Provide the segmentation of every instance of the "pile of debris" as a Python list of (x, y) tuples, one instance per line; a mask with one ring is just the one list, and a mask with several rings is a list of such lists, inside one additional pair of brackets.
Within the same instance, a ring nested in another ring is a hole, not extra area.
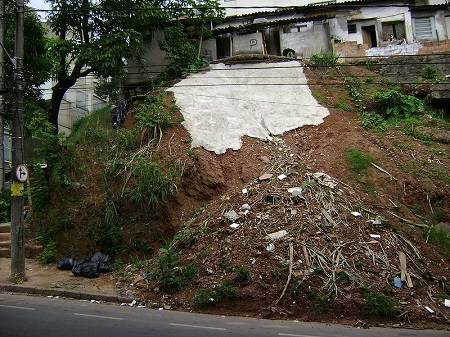
[(76, 259), (72, 256), (66, 256), (59, 260), (57, 264), (57, 268), (61, 270), (71, 270), (75, 276), (80, 276), (88, 278), (94, 278), (99, 277), (100, 273), (105, 273), (109, 271), (109, 266), (111, 262), (109, 255), (104, 254), (100, 252), (96, 252), (92, 257), (86, 258)]

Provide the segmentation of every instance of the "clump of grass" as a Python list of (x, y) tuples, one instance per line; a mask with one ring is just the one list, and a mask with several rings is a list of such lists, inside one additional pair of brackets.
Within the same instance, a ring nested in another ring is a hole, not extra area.
[(382, 293), (376, 292), (372, 290), (365, 286), (360, 287), (365, 302), (362, 306), (363, 310), (367, 316), (388, 317), (396, 317), (399, 313), (396, 302), (388, 298)]
[(223, 301), (233, 299), (237, 297), (238, 293), (237, 289), (225, 281), (224, 283), (219, 283), (214, 289), (210, 290), (204, 289), (200, 290), (198, 294), (194, 297), (193, 301), (194, 305), (199, 306), (197, 307), (202, 307)]
[(248, 267), (240, 266), (237, 270), (236, 272), (235, 281), (239, 283), (248, 282), (251, 278), (250, 271), (250, 267)]
[(351, 171), (355, 174), (360, 175), (364, 175), (367, 173), (367, 169), (371, 166), (372, 162), (374, 162), (374, 158), (369, 154), (364, 153), (361, 149), (350, 147), (346, 149), (346, 159), (350, 167)]
[(328, 294), (324, 293), (321, 293), (318, 289), (312, 288), (311, 287), (308, 291), (309, 293), (313, 298), (310, 309), (309, 309), (311, 313), (317, 315), (322, 314), (330, 310), (331, 308)]
[(444, 230), (440, 227), (438, 226), (430, 226), (426, 231), (427, 237), (430, 242), (432, 242), (441, 248), (446, 256), (450, 256), (450, 235)]

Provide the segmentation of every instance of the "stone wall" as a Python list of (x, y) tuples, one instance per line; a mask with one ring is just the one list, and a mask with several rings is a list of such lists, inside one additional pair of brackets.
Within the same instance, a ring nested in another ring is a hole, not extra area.
[(418, 53), (420, 55), (433, 54), (437, 54), (450, 53), (450, 40), (444, 40), (442, 41), (424, 42)]
[(383, 58), (392, 56), (411, 55), (418, 55), (441, 54), (450, 53), (450, 40), (442, 40), (444, 41), (439, 41), (416, 43), (409, 44), (391, 45), (384, 47), (368, 48), (367, 44), (360, 44), (355, 41), (338, 42), (338, 43), (333, 42), (332, 45), (333, 51), (340, 56), (339, 62), (354, 62), (368, 57)]

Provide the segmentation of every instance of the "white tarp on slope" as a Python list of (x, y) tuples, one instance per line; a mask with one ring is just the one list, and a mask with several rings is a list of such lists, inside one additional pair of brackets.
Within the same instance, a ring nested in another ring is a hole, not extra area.
[(209, 71), (191, 75), (167, 90), (174, 92), (176, 103), (180, 108), (185, 120), (183, 124), (191, 135), (192, 141), (192, 147), (203, 147), (218, 154), (225, 153), (228, 148), (237, 150), (242, 146), (241, 137), (245, 135), (265, 140), (272, 135), (278, 135), (290, 130), (306, 125), (316, 125), (322, 123), (324, 118), (329, 114), (328, 110), (320, 105), (312, 95), (302, 68), (296, 60), (291, 62), (240, 64), (234, 65), (212, 64)]

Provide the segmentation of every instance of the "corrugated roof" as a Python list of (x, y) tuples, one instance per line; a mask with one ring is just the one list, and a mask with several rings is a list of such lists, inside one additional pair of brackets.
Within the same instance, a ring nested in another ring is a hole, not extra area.
[(214, 35), (220, 35), (237, 31), (244, 33), (249, 32), (253, 32), (263, 28), (273, 27), (282, 25), (295, 23), (317, 21), (322, 20), (335, 16), (328, 13), (324, 13), (324, 14), (308, 16), (294, 18), (288, 19), (282, 19), (271, 21), (255, 23), (247, 24), (236, 26), (231, 26), (222, 28), (214, 29), (213, 32)]

